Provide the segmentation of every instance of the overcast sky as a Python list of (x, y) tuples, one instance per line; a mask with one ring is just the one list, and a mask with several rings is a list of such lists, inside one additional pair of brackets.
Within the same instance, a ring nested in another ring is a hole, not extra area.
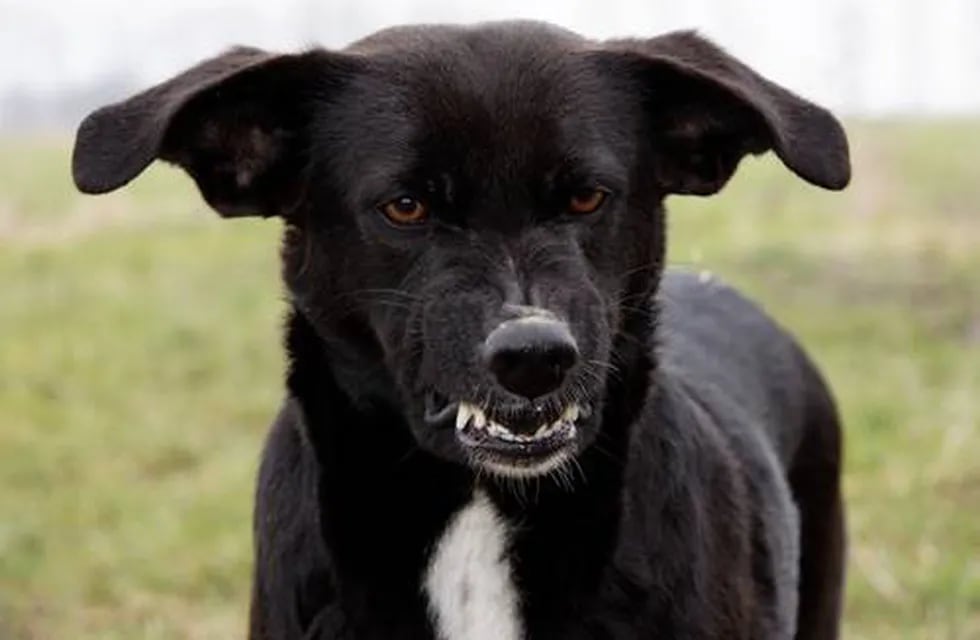
[(318, 42), (337, 47), (380, 27), (404, 22), (441, 21), (463, 22), (520, 17), (552, 21), (591, 36), (650, 35), (681, 27), (697, 28), (775, 80), (839, 110), (854, 113), (980, 113), (980, 0), (593, 0), (588, 2), (512, 0), (360, 0), (356, 2), (281, 0), (0, 0), (0, 95), (15, 90), (36, 94), (83, 87), (115, 77), (143, 84), (158, 80), (235, 42), (277, 49), (292, 49)]

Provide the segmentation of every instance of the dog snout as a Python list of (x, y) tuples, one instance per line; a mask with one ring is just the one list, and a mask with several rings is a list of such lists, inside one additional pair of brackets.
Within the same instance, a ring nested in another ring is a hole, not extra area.
[(537, 398), (557, 389), (561, 384), (567, 371), (576, 363), (579, 355), (577, 345), (566, 324), (550, 318), (533, 316), (504, 321), (487, 336), (484, 347), (486, 365), (502, 387), (511, 392), (529, 399)]

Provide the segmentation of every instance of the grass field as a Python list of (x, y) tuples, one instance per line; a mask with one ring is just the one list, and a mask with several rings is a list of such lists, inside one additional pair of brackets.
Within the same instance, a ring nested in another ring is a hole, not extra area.
[[(250, 517), (252, 482), (263, 434), (280, 397), (282, 362), (278, 332), (283, 306), (276, 267), (278, 224), (274, 221), (222, 221), (206, 212), (186, 178), (162, 166), (122, 193), (100, 198), (76, 197), (67, 178), (67, 147), (62, 141), (0, 141), (0, 638), (97, 640), (145, 638), (207, 639), (243, 636), (250, 568)], [(748, 291), (801, 337), (833, 383), (846, 418), (848, 459), (846, 481), (851, 540), (845, 637), (860, 639), (980, 639), (980, 172), (980, 121), (925, 124), (855, 124), (851, 129), (856, 180), (845, 194), (824, 193), (799, 182), (772, 160), (750, 161), (720, 197), (671, 201), (671, 261), (707, 268)]]

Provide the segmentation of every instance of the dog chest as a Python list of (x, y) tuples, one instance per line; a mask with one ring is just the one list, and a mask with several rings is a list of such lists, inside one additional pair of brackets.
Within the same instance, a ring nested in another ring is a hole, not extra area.
[(520, 615), (519, 595), (514, 583), (511, 565), (508, 558), (508, 531), (505, 523), (486, 494), (478, 490), (470, 501), (452, 517), (433, 550), (423, 582), (423, 589), (428, 599), (431, 620), (438, 640), (519, 640), (523, 637)]

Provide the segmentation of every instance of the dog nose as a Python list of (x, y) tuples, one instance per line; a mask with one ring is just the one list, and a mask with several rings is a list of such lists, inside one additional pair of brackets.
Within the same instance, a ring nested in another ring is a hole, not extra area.
[(577, 345), (566, 324), (549, 318), (527, 317), (503, 322), (489, 334), (485, 341), (484, 350), (487, 365), (501, 386), (513, 393), (531, 399), (541, 396), (558, 388), (562, 382), (566, 373), (575, 363), (578, 357)]

